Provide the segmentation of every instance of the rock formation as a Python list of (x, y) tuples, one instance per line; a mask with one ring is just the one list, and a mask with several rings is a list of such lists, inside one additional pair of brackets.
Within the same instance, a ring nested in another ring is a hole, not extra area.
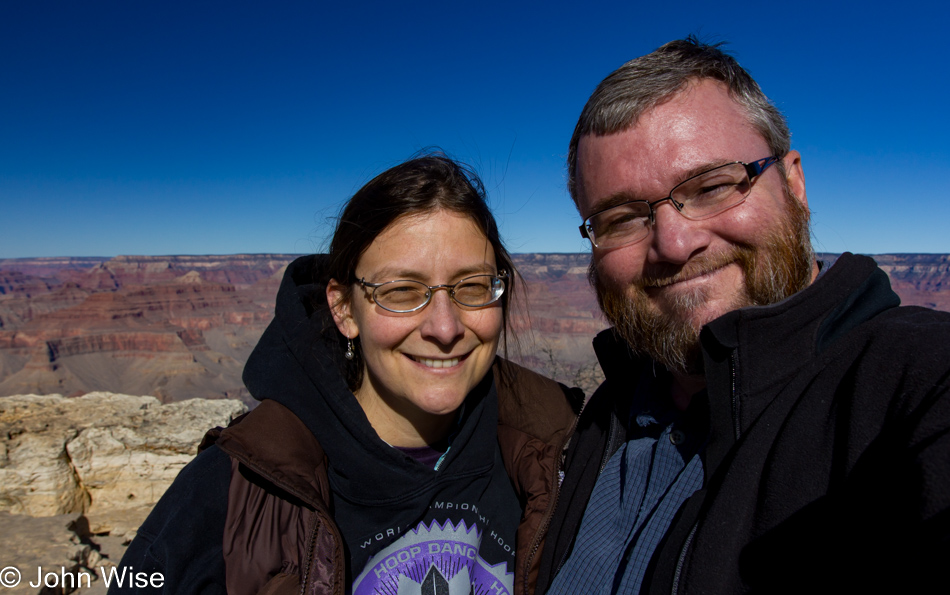
[(5, 552), (5, 566), (15, 565), (23, 580), (13, 593), (63, 592), (29, 588), (28, 579), (35, 583), (38, 567), (65, 573), (94, 587), (81, 592), (106, 592), (97, 572), (117, 563), (139, 525), (182, 468), (195, 456), (198, 442), (209, 428), (226, 425), (247, 409), (240, 401), (194, 399), (162, 405), (156, 398), (100, 393), (92, 393), (76, 398), (29, 395), (0, 398), (0, 551)]
[[(273, 304), (283, 268), (295, 254), (218, 256), (121, 256), (113, 258), (74, 258), (0, 259), (0, 395), (32, 393), (77, 395), (98, 390), (135, 394), (152, 394), (164, 401), (189, 398), (241, 398), (250, 406), (254, 405), (240, 378), (244, 362), (272, 316)], [(606, 326), (586, 278), (589, 254), (514, 254), (515, 264), (524, 281), (524, 302), (513, 313), (514, 333), (507, 352), (510, 357), (559, 380), (591, 391), (601, 377), (590, 344), (591, 337)], [(950, 255), (903, 254), (875, 256), (905, 303), (950, 310)], [(835, 255), (824, 254), (820, 257), (833, 260)]]
[(513, 309), (513, 323), (517, 340), (509, 350), (509, 357), (528, 367), (567, 384), (580, 387), (589, 395), (603, 379), (591, 345), (591, 338), (608, 325), (599, 311), (595, 297), (587, 279), (589, 254), (514, 254), (515, 264), (523, 280), (523, 288), (515, 286), (516, 298), (520, 288), (526, 291), (526, 299)]
[(898, 254), (900, 255), (879, 255), (875, 257), (880, 266), (890, 277), (893, 288), (901, 296), (903, 304), (924, 306), (929, 308), (950, 311), (950, 255)]
[[(208, 428), (225, 424), (245, 409), (243, 404), (220, 397), (236, 397), (253, 404), (240, 379), (243, 364), (270, 318), (282, 270), (295, 255), (237, 255), (152, 257), (0, 259), (0, 539), (0, 552), (16, 552), (11, 561), (24, 580), (8, 593), (60, 593), (63, 589), (30, 589), (25, 583), (36, 580), (36, 568), (61, 569), (74, 578), (92, 572), (96, 578), (82, 593), (105, 593), (104, 584), (95, 572), (116, 563), (147, 513), (184, 465), (194, 456), (197, 443)], [(546, 374), (590, 392), (602, 378), (590, 345), (591, 337), (606, 326), (587, 280), (588, 254), (521, 254), (513, 257), (524, 282), (513, 289), (525, 298), (512, 311), (513, 332), (506, 355)], [(904, 303), (950, 311), (950, 255), (876, 255)], [(100, 392), (156, 395), (142, 398)], [(30, 392), (57, 394), (2, 397)]]
[(195, 456), (197, 443), (209, 428), (226, 424), (247, 409), (239, 401), (194, 399), (163, 405), (154, 397), (142, 397), (96, 392), (75, 398), (65, 398), (59, 395), (36, 395), (12, 396), (0, 399), (0, 510), (35, 516), (47, 516), (78, 512), (95, 513), (98, 509), (119, 510), (153, 504), (185, 464)]
[(80, 261), (83, 269), (72, 268), (74, 261), (50, 259), (0, 261), (0, 267), (9, 267), (0, 274), (0, 394), (57, 393), (72, 395), (98, 390), (138, 394), (153, 394), (163, 401), (195, 397), (216, 398), (241, 398), (251, 403), (240, 379), (243, 363), (272, 316), (273, 301), (281, 271), (290, 257), (285, 255), (223, 257), (124, 257), (96, 262)]

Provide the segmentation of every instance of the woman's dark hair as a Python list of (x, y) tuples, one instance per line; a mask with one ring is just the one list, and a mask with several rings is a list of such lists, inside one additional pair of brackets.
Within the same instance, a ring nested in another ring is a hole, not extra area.
[[(503, 349), (507, 352), (509, 309), (516, 280), (516, 274), (511, 257), (502, 244), (495, 219), (488, 206), (483, 185), (476, 173), (469, 167), (455, 161), (440, 153), (432, 153), (408, 160), (379, 174), (352, 196), (339, 216), (326, 261), (325, 279), (334, 279), (344, 285), (343, 301), (347, 302), (352, 299), (356, 268), (361, 256), (374, 240), (399, 218), (445, 210), (469, 217), (491, 244), (497, 269), (508, 271), (507, 289), (501, 300), (503, 316)], [(357, 348), (357, 356), (350, 360), (341, 360), (350, 389), (358, 389), (362, 379), (362, 361)], [(347, 340), (337, 333), (341, 355)]]

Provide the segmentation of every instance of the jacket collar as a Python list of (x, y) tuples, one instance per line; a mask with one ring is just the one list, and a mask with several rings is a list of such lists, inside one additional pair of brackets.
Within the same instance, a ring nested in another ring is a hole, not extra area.
[[(713, 403), (742, 399), (742, 409), (737, 417), (737, 433), (757, 417), (772, 395), (802, 368), (859, 325), (886, 310), (900, 305), (899, 297), (891, 290), (888, 278), (869, 257), (845, 253), (809, 287), (781, 302), (767, 306), (745, 308), (725, 314), (704, 327), (700, 337), (704, 353), (707, 381)], [(734, 394), (720, 394), (729, 389)]]
[(296, 416), (278, 402), (267, 399), (253, 411), (253, 415), (247, 414), (238, 419), (220, 433), (215, 444), (226, 453), (285, 492), (315, 509), (326, 509), (330, 496), (330, 490), (327, 480), (327, 463), (324, 452), (316, 438)]
[[(883, 311), (899, 305), (900, 299), (893, 291), (886, 275), (871, 258), (845, 253), (810, 286), (781, 302), (766, 306), (744, 308), (727, 313), (704, 326), (700, 338), (703, 347), (712, 428), (732, 428), (735, 437), (756, 418), (778, 389), (808, 362), (828, 349), (851, 330)], [(657, 375), (663, 367), (649, 358), (635, 356), (613, 328), (601, 332), (594, 340), (594, 348), (607, 382), (619, 386), (628, 385), (630, 394), (643, 374)]]
[[(869, 257), (844, 253), (812, 285), (781, 302), (767, 306), (749, 307), (727, 313), (711, 322), (704, 328), (701, 339), (706, 352), (715, 352), (720, 349), (732, 350), (742, 345), (744, 350), (772, 351), (801, 354), (803, 358), (813, 356), (823, 351), (835, 341), (859, 324), (885, 310), (900, 305), (899, 297), (891, 290), (888, 278)], [(779, 365), (783, 363), (777, 361), (770, 364)]]

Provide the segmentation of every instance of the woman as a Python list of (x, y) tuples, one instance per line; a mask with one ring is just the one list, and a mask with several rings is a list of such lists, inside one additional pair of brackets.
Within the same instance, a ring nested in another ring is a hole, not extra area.
[(245, 384), (261, 405), (228, 428), (210, 433), (205, 449), (179, 476), (144, 524), (122, 562), (136, 572), (161, 573), (168, 592), (289, 593), (532, 593), (545, 527), (554, 505), (560, 454), (574, 420), (575, 395), (558, 384), (495, 357), (496, 348), (505, 336), (514, 270), (475, 175), (442, 155), (410, 160), (377, 176), (353, 196), (342, 213), (327, 256), (299, 258), (288, 267), (278, 295), (275, 317), (249, 359), (244, 372)]

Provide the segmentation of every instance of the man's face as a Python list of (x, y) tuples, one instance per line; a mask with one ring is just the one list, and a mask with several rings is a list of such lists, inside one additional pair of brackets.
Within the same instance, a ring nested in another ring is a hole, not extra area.
[[(741, 204), (701, 221), (686, 220), (667, 200), (656, 207), (655, 225), (644, 240), (618, 248), (593, 250), (592, 272), (602, 309), (634, 350), (652, 356), (680, 375), (699, 371), (698, 332), (703, 325), (725, 313), (744, 306), (774, 303), (806, 287), (817, 273), (808, 238), (808, 213), (799, 153), (792, 151), (783, 158), (790, 194), (785, 191), (780, 167), (771, 167), (755, 180), (751, 193)], [(578, 152), (578, 205), (583, 218), (625, 200), (657, 200), (667, 196), (674, 186), (692, 175), (728, 162), (750, 162), (769, 156), (768, 145), (747, 121), (743, 111), (718, 81), (706, 80), (692, 84), (668, 101), (645, 113), (634, 127), (614, 135), (581, 137)]]

